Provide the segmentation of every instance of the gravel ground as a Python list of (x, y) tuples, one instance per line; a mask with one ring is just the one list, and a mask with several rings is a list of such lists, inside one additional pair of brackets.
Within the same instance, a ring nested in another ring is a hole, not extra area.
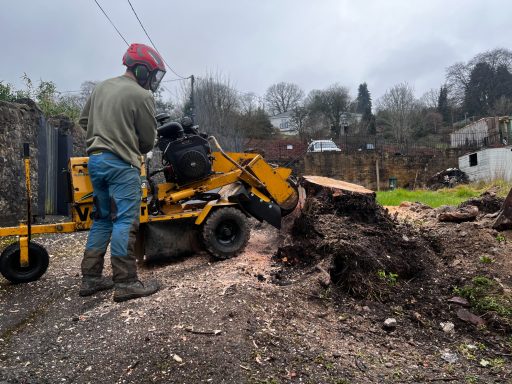
[[(78, 296), (80, 261), (87, 233), (44, 236), (36, 240), (47, 248), (51, 256), (49, 271), (38, 281), (20, 286), (0, 281), (0, 383), (331, 383), (422, 383), (426, 382), (479, 383), (511, 383), (511, 336), (492, 329), (481, 330), (456, 318), (454, 306), (447, 302), (450, 291), (441, 291), (433, 298), (443, 310), (441, 314), (421, 312), (421, 319), (413, 314), (422, 303), (406, 302), (398, 304), (354, 298), (338, 292), (335, 287), (320, 284), (324, 272), (317, 268), (304, 269), (276, 285), (273, 277), (282, 267), (271, 260), (283, 238), (273, 228), (255, 224), (247, 251), (237, 258), (215, 263), (205, 253), (159, 265), (140, 266), (141, 279), (159, 278), (164, 288), (153, 296), (123, 303), (113, 303), (111, 290), (84, 299)], [(402, 218), (440, 234), (449, 258), (445, 265), (457, 276), (467, 279), (484, 269), (498, 278), (505, 287), (510, 287), (512, 271), (510, 232), (499, 244), (486, 226), (437, 224), (428, 210), (417, 212), (406, 206), (401, 209)], [(477, 263), (481, 253), (472, 253), (471, 249), (486, 250), (496, 261), (483, 267)], [(439, 323), (439, 315), (454, 323), (455, 333), (444, 332)], [(385, 330), (382, 325), (385, 319), (391, 317), (397, 320), (396, 330)]]

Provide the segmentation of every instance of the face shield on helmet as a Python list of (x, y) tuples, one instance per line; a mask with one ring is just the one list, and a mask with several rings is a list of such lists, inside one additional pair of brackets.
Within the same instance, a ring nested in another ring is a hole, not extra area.
[(165, 74), (165, 67), (163, 59), (155, 49), (146, 45), (134, 43), (130, 45), (123, 57), (123, 63), (135, 76), (139, 85), (154, 92), (157, 90), (160, 83)]
[(154, 71), (150, 79), (149, 87), (151, 91), (156, 92), (166, 72), (158, 69), (159, 70)]

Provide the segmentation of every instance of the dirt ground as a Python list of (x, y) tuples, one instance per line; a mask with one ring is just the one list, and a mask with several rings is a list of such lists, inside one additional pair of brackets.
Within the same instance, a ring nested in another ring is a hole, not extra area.
[[(245, 252), (235, 259), (217, 262), (202, 254), (162, 264), (143, 266), (139, 270), (142, 279), (157, 277), (164, 288), (154, 296), (119, 304), (112, 301), (110, 291), (87, 298), (78, 297), (80, 260), (87, 233), (45, 236), (37, 239), (51, 254), (49, 271), (38, 281), (21, 286), (0, 281), (0, 383), (330, 383), (512, 383), (512, 340), (509, 325), (493, 313), (478, 312), (477, 308), (466, 309), (486, 323), (482, 326), (461, 320), (457, 313), (463, 307), (448, 300), (477, 277), (486, 276), (507, 294), (512, 286), (512, 233), (498, 233), (490, 228), (492, 219), (482, 214), (477, 221), (458, 224), (437, 222), (435, 210), (413, 204), (389, 210), (399, 228), (407, 228), (408, 234), (399, 244), (410, 242), (407, 236), (418, 236), (417, 246), (429, 248), (421, 262), (428, 272), (408, 279), (384, 273), (382, 280), (382, 295), (348, 292), (341, 282), (334, 282), (331, 260), (319, 258), (320, 249), (303, 249), (302, 258), (311, 254), (311, 262), (295, 264), (278, 249), (290, 241), (286, 234), (257, 223), (253, 225), (251, 240)], [(368, 227), (353, 224), (354, 233), (372, 233)], [(343, 229), (343, 241), (350, 241), (351, 233), (348, 223)], [(387, 318), (396, 319), (396, 327), (386, 328), (382, 325)]]

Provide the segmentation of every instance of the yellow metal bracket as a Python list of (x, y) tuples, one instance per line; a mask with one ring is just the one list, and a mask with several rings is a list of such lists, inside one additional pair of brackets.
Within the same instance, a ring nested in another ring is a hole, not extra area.
[(28, 237), (23, 236), (19, 238), (20, 252), (20, 266), (23, 267), (28, 267), (29, 265), (29, 241)]

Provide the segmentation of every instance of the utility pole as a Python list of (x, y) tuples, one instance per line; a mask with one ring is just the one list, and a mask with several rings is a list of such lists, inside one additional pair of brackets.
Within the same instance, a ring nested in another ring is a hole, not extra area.
[(194, 125), (195, 122), (194, 120), (195, 114), (194, 94), (194, 84), (195, 80), (194, 75), (191, 75), (190, 77), (191, 81), (191, 85), (190, 102), (190, 116)]

